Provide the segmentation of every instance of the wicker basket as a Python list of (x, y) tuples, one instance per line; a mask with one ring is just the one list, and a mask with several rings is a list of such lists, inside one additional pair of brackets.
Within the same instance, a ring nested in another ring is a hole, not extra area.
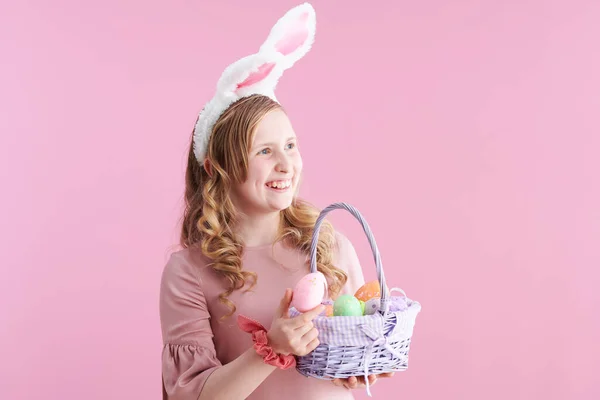
[[(297, 370), (305, 376), (329, 380), (336, 378), (347, 378), (351, 376), (366, 376), (374, 374), (403, 371), (407, 369), (409, 348), (416, 318), (421, 308), (419, 303), (404, 297), (407, 306), (401, 311), (390, 311), (391, 293), (395, 290), (405, 293), (399, 289), (383, 290), (387, 287), (379, 252), (369, 226), (358, 211), (351, 205), (344, 203), (334, 203), (324, 209), (320, 214), (315, 224), (310, 253), (311, 272), (317, 272), (316, 256), (319, 231), (325, 216), (334, 209), (346, 209), (360, 221), (369, 241), (374, 257), (379, 282), (382, 289), (381, 309), (373, 315), (357, 316), (337, 316), (331, 317), (319, 316), (312, 321), (319, 332), (320, 345), (306, 356), (297, 357)], [(300, 313), (292, 307), (289, 315), (294, 316)], [(367, 393), (371, 396), (367, 378)]]

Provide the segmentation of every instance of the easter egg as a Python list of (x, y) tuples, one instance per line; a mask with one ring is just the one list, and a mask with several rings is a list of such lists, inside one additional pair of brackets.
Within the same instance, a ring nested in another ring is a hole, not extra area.
[(351, 295), (347, 294), (343, 294), (336, 299), (334, 303), (333, 310), (334, 316), (363, 316), (362, 308), (358, 299)]
[(372, 315), (376, 313), (380, 308), (380, 300), (379, 296), (374, 298), (370, 299), (366, 302), (365, 303), (365, 310), (364, 315)]
[(333, 307), (333, 305), (326, 305), (325, 312), (325, 316), (330, 317), (334, 316)]
[(323, 304), (325, 307), (323, 311), (319, 314), (319, 316), (324, 317), (332, 317), (333, 315), (333, 301), (329, 302), (328, 301), (324, 301), (320, 304)]
[(294, 289), (291, 305), (299, 311), (304, 312), (311, 310), (321, 304), (327, 293), (327, 282), (325, 276), (320, 272), (314, 272), (306, 275), (299, 280)]
[(360, 306), (361, 304), (362, 315), (364, 315), (365, 311), (365, 302), (361, 300), (359, 300)]
[(381, 290), (380, 285), (378, 280), (374, 280), (366, 283), (357, 290), (354, 296), (359, 300), (361, 300), (365, 302), (374, 297), (381, 297)]

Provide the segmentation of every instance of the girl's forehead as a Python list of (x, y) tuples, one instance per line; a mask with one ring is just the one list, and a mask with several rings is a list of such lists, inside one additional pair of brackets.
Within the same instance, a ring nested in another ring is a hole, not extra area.
[(256, 130), (253, 142), (257, 144), (264, 142), (277, 141), (283, 141), (287, 140), (291, 137), (295, 137), (295, 133), (292, 127), (290, 120), (284, 112), (280, 110), (275, 110), (268, 113), (259, 123)]

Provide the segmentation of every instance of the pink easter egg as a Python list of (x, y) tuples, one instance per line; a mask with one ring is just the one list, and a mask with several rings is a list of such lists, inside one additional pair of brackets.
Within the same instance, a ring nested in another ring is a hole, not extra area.
[(298, 281), (294, 289), (292, 301), (291, 305), (299, 311), (304, 312), (308, 311), (318, 306), (325, 299), (327, 292), (327, 282), (325, 276), (320, 272), (314, 272), (306, 275)]

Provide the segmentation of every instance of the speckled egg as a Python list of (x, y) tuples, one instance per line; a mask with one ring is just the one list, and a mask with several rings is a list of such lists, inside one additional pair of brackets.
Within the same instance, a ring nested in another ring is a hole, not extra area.
[(377, 297), (369, 299), (366, 303), (365, 301), (365, 310), (364, 315), (372, 315), (380, 309), (380, 298), (378, 297)]
[(325, 276), (320, 272), (316, 272), (305, 275), (296, 285), (294, 289), (291, 306), (292, 306), (301, 312), (306, 312), (320, 305), (326, 296), (327, 292), (327, 282)]
[(378, 280), (374, 280), (366, 283), (357, 290), (354, 296), (359, 300), (366, 302), (372, 298), (377, 297), (381, 297), (381, 290), (380, 285)]
[(358, 299), (351, 295), (347, 294), (343, 294), (336, 299), (334, 303), (333, 310), (334, 316), (363, 316), (362, 308)]

